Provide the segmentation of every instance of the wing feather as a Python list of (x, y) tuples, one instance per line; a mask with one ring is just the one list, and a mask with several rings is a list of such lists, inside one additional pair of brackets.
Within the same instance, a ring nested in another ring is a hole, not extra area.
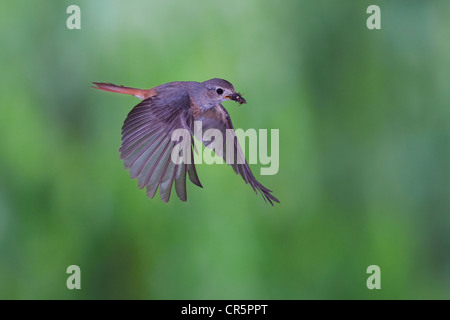
[(186, 182), (186, 173), (194, 184), (201, 186), (196, 172), (194, 163), (177, 165), (171, 161), (171, 153), (176, 143), (170, 139), (175, 129), (186, 129), (192, 132), (193, 117), (190, 111), (190, 103), (189, 95), (185, 92), (180, 92), (178, 99), (174, 99), (172, 94), (170, 99), (164, 98), (164, 91), (156, 95), (144, 100), (132, 109), (128, 115), (122, 128), (122, 144), (119, 150), (126, 169), (129, 169), (131, 177), (137, 179), (139, 188), (146, 188), (147, 197), (153, 198), (159, 186), (161, 199), (165, 202), (169, 201), (173, 183), (180, 200), (187, 201)]
[[(218, 105), (202, 113), (195, 118), (196, 121), (202, 121), (202, 128), (203, 132), (212, 128), (220, 130), (222, 132), (223, 142), (222, 153), (221, 155), (226, 162), (228, 152), (232, 151), (234, 156), (231, 165), (236, 173), (242, 177), (245, 182), (251, 186), (256, 193), (259, 191), (263, 197), (265, 201), (269, 201), (272, 206), (274, 201), (275, 202), (279, 203), (279, 200), (271, 194), (272, 191), (263, 186), (254, 176), (246, 160), (241, 147), (236, 137), (234, 137), (233, 150), (228, 151), (226, 148), (226, 130), (230, 129), (234, 130), (234, 128), (229, 115), (225, 108), (221, 105)], [(206, 147), (212, 148), (211, 141), (203, 142)]]

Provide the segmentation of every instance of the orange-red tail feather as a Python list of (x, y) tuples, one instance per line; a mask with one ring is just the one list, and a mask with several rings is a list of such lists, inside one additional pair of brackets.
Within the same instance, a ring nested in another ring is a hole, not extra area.
[(93, 88), (111, 92), (121, 93), (122, 94), (129, 94), (134, 96), (142, 100), (146, 99), (156, 94), (154, 89), (150, 89), (146, 90), (128, 87), (127, 87), (120, 85), (120, 86), (109, 83), (100, 83), (94, 82), (94, 83), (97, 87), (92, 86)]

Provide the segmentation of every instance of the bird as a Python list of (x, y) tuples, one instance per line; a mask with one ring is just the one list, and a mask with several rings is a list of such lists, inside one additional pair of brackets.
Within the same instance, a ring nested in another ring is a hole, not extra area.
[[(229, 114), (222, 104), (228, 100), (235, 101), (241, 105), (247, 103), (240, 93), (236, 92), (232, 84), (224, 79), (214, 78), (203, 82), (187, 81), (176, 81), (167, 83), (148, 89), (139, 89), (110, 83), (94, 82), (92, 88), (112, 92), (133, 95), (142, 101), (129, 112), (122, 127), (122, 143), (119, 151), (125, 167), (130, 171), (131, 178), (137, 179), (139, 188), (146, 188), (146, 193), (149, 198), (154, 198), (159, 185), (160, 198), (164, 203), (169, 201), (173, 183), (178, 197), (183, 201), (187, 201), (186, 180), (186, 174), (192, 183), (202, 188), (194, 163), (192, 149), (197, 150), (192, 142), (190, 146), (190, 160), (183, 163), (173, 163), (170, 156), (176, 144), (170, 137), (176, 129), (186, 129), (190, 134), (190, 140), (194, 134), (194, 122), (201, 122), (203, 132), (209, 129), (218, 129), (225, 138), (227, 130), (234, 130)], [(272, 192), (257, 181), (248, 164), (238, 141), (234, 138), (234, 148), (226, 149), (224, 138), (223, 152), (215, 153), (225, 159), (231, 153), (235, 161), (227, 161), (233, 168), (256, 193), (260, 192), (264, 200), (272, 205), (279, 202)], [(211, 141), (202, 141), (205, 146), (211, 148)]]

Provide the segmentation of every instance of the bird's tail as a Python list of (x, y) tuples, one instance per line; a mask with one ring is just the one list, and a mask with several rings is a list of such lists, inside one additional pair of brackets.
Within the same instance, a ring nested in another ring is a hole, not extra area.
[(134, 96), (142, 100), (146, 99), (156, 94), (154, 89), (150, 89), (146, 90), (128, 87), (127, 87), (120, 85), (120, 86), (109, 83), (104, 83), (92, 82), (97, 86), (92, 86), (92, 88), (98, 89), (106, 91), (119, 93), (124, 94), (129, 94)]

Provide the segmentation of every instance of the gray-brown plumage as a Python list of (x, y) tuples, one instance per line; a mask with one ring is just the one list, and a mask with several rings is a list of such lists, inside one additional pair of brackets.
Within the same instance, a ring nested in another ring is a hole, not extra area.
[[(146, 187), (148, 197), (153, 198), (159, 186), (161, 200), (168, 203), (173, 185), (175, 183), (175, 190), (179, 198), (183, 201), (187, 201), (186, 184), (186, 174), (194, 185), (202, 187), (195, 168), (192, 149), (193, 147), (194, 121), (201, 121), (203, 133), (208, 129), (218, 129), (222, 133), (223, 141), (223, 152), (218, 154), (225, 159), (227, 154), (225, 139), (227, 129), (234, 129), (228, 113), (221, 103), (227, 100), (232, 100), (241, 104), (247, 102), (242, 96), (236, 92), (232, 84), (222, 79), (212, 79), (201, 83), (197, 82), (171, 82), (151, 89), (145, 90), (104, 83), (94, 83), (97, 89), (114, 92), (134, 95), (143, 101), (135, 106), (128, 115), (122, 128), (122, 146), (119, 150), (126, 169), (130, 171), (131, 177), (137, 179), (140, 188)], [(270, 190), (261, 185), (253, 175), (236, 138), (234, 138), (234, 160), (231, 165), (236, 173), (242, 176), (245, 182), (261, 193), (264, 199), (271, 203), (280, 201), (272, 195)], [(175, 129), (187, 129), (191, 135), (191, 160), (187, 163), (175, 164), (171, 159), (171, 154), (174, 147), (178, 142), (170, 140)], [(211, 141), (202, 141), (206, 147), (210, 147)]]

